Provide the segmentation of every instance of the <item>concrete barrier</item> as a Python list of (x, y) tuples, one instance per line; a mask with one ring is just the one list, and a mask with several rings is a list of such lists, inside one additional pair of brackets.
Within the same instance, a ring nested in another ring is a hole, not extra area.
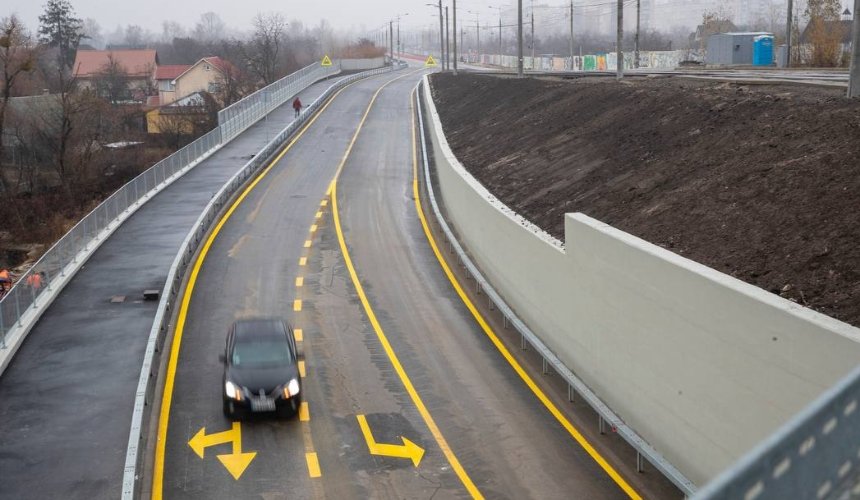
[(385, 64), (385, 57), (380, 57), (376, 58), (354, 59), (340, 59), (340, 67), (342, 71), (361, 71), (375, 69), (383, 67)]
[[(500, 202), (463, 168), (447, 144), (433, 100), (426, 98), (439, 192), (447, 219), (478, 266), (500, 294), (542, 341), (632, 428), (697, 485), (705, 484), (857, 365), (860, 360), (860, 330), (800, 306), (580, 214), (565, 214), (565, 244), (534, 226)], [(425, 77), (425, 97), (433, 94)]]

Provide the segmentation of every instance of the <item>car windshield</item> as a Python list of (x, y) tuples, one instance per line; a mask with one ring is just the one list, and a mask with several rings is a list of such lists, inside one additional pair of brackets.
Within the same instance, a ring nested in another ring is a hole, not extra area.
[(239, 342), (235, 344), (232, 356), (232, 364), (235, 366), (248, 366), (267, 365), (292, 364), (292, 357), (288, 345), (286, 341), (278, 341), (271, 339), (266, 340)]

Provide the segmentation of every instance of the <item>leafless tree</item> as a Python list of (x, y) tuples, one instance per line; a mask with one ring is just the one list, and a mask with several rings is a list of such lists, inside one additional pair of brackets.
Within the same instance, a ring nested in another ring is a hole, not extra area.
[(226, 26), (222, 19), (214, 12), (207, 12), (202, 14), (199, 21), (195, 26), (193, 34), (195, 39), (200, 42), (210, 44), (215, 42), (224, 36)]
[(94, 81), (96, 93), (114, 106), (130, 98), (129, 85), (129, 76), (125, 66), (124, 68), (111, 52), (108, 56), (108, 60), (101, 69)]
[(0, 162), (2, 162), (3, 154), (3, 146), (2, 142), (6, 110), (16, 81), (22, 74), (31, 72), (35, 67), (37, 53), (31, 37), (26, 28), (16, 16), (13, 15), (0, 20), (0, 66), (2, 66), (2, 102), (0, 102)]
[(254, 32), (246, 55), (249, 61), (249, 66), (265, 86), (275, 81), (278, 75), (279, 65), (279, 57), (282, 46), (284, 34), (287, 24), (282, 15), (278, 13), (258, 13), (253, 20)]

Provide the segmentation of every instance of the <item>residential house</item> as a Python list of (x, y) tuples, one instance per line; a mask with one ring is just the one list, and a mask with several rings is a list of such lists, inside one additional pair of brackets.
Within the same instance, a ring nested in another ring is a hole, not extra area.
[(169, 104), (177, 100), (176, 94), (175, 79), (191, 68), (191, 65), (162, 65), (157, 67), (155, 77), (158, 90), (158, 98), (154, 101), (151, 100), (148, 104), (156, 106)]
[(152, 110), (146, 112), (147, 132), (151, 134), (174, 135), (172, 136), (190, 135), (206, 128), (209, 117), (209, 111), (207, 95), (199, 91)]
[(121, 100), (144, 102), (147, 96), (151, 94), (155, 84), (155, 77), (158, 64), (157, 54), (155, 50), (77, 50), (73, 70), (73, 74), (81, 86), (101, 91), (99, 83), (104, 80), (113, 60), (124, 72), (125, 88)]
[(198, 92), (207, 92), (214, 95), (220, 94), (228, 80), (234, 77), (237, 70), (230, 62), (216, 56), (202, 58), (174, 79), (174, 100), (179, 100)]

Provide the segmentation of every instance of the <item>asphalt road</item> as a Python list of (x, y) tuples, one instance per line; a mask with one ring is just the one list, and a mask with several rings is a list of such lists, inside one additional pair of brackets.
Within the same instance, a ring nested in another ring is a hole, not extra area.
[[(153, 498), (466, 498), (474, 494), (492, 498), (624, 498), (626, 493), (568, 434), (490, 343), (443, 274), (423, 234), (412, 193), (413, 157), (410, 94), (423, 71), (410, 70), (360, 81), (341, 93), (237, 206), (213, 240), (192, 283), (193, 290), (184, 321), (176, 366), (170, 403), (161, 408), (167, 423), (163, 452), (156, 451)], [(307, 405), (297, 418), (281, 420), (261, 416), (234, 424), (222, 415), (221, 363), (227, 328), (236, 319), (251, 316), (284, 316), (301, 334), (304, 355), (303, 398)], [(336, 196), (341, 232), (335, 228), (329, 184), (342, 165)], [(424, 450), (420, 458), (404, 443), (403, 437)], [(203, 459), (193, 448), (207, 438)], [(351, 257), (349, 266), (338, 237), (340, 233)], [(351, 270), (362, 287), (358, 294)]]
[[(0, 380), (0, 498), (17, 499), (31, 498), (112, 499), (120, 497), (125, 456), (136, 389), (148, 335), (158, 303), (141, 300), (144, 289), (161, 289), (182, 241), (213, 194), (279, 130), (292, 120), (293, 112), (288, 103), (270, 114), (267, 131), (265, 122), (258, 123), (149, 201), (112, 235), (77, 274), (34, 327)], [(308, 104), (333, 82), (318, 82), (299, 95)], [(110, 303), (112, 296), (125, 296), (123, 303)]]

